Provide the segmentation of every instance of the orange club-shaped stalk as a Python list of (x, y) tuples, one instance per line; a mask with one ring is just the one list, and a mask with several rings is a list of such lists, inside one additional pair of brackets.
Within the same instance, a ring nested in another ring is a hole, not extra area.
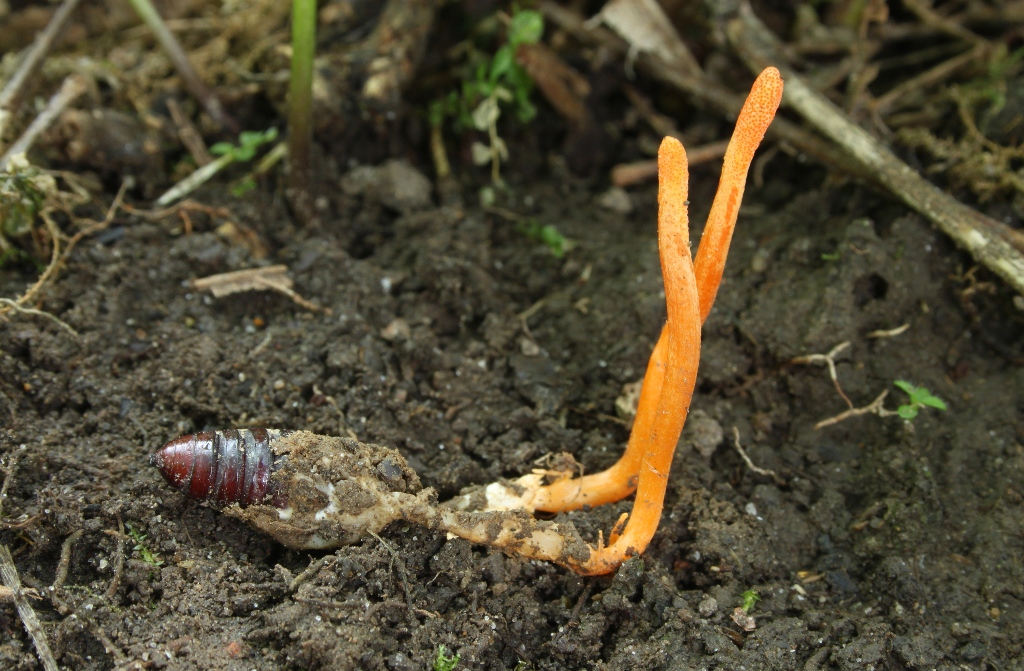
[(636, 417), (625, 452), (616, 464), (602, 472), (577, 478), (566, 477), (536, 489), (528, 506), (535, 510), (560, 512), (617, 501), (637, 492), (631, 515), (622, 517), (610, 533), (607, 545), (600, 539), (587, 560), (569, 565), (579, 573), (595, 575), (611, 572), (628, 557), (644, 552), (659, 524), (673, 454), (687, 416), (698, 369), (702, 325), (710, 311), (720, 285), (749, 167), (756, 151), (781, 102), (783, 83), (777, 68), (769, 67), (758, 76), (740, 113), (724, 159), (720, 182), (695, 259), (691, 260), (687, 210), (688, 168), (685, 151), (680, 141), (666, 136), (659, 150), (658, 241), (667, 305), (667, 322), (652, 353), (642, 385)]

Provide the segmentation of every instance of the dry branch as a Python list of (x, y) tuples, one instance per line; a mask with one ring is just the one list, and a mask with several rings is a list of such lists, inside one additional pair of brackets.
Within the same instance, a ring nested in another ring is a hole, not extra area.
[(224, 273), (193, 280), (192, 284), (198, 290), (209, 290), (217, 298), (241, 292), (260, 290), (272, 290), (283, 294), (305, 309), (316, 312), (325, 311), (325, 309), (304, 298), (292, 290), (293, 282), (287, 275), (287, 265), (275, 265), (266, 267)]
[(779, 41), (753, 13), (748, 6), (742, 6), (739, 18), (732, 20), (727, 29), (731, 44), (753, 69), (757, 70), (770, 63), (781, 67), (787, 86), (784, 101), (848, 153), (861, 166), (859, 172), (868, 174), (906, 204), (926, 217), (990, 270), (1001, 277), (1019, 293), (1024, 292), (1024, 235), (980, 213), (943, 192), (904, 163), (887, 148), (848, 118), (843, 112), (810, 86), (791, 68), (786, 67)]
[(60, 88), (49, 100), (46, 106), (19, 138), (10, 146), (0, 159), (0, 170), (7, 170), (9, 162), (13, 156), (27, 151), (32, 145), (37, 137), (49, 127), (53, 122), (70, 104), (87, 90), (88, 84), (87, 80), (83, 75), (72, 74), (65, 79)]
[[(641, 51), (636, 58), (636, 66), (639, 71), (688, 95), (696, 104), (713, 109), (732, 121), (736, 119), (744, 101), (744, 96), (736, 93), (709, 79), (700, 73), (691, 74), (673, 66), (656, 55)], [(871, 175), (863, 166), (815, 135), (782, 118), (777, 118), (768, 130), (768, 138), (777, 141), (781, 141), (825, 164), (869, 180)], [(583, 43), (602, 47), (612, 53), (626, 58), (631, 48), (623, 39), (608, 30), (598, 27), (588, 27), (587, 22), (576, 13), (559, 5), (551, 0), (543, 0), (537, 5), (547, 20)]]
[(25, 85), (38, 70), (78, 4), (81, 0), (66, 0), (55, 12), (45, 29), (39, 34), (15, 73), (0, 92), (0, 141), (2, 141), (7, 119), (17, 106), (24, 92)]
[(0, 576), (4, 585), (12, 592), (15, 605), (24, 626), (34, 644), (41, 662), (46, 671), (58, 671), (58, 666), (49, 647), (45, 633), (39, 620), (22, 587), (18, 573), (7, 545), (0, 545)]

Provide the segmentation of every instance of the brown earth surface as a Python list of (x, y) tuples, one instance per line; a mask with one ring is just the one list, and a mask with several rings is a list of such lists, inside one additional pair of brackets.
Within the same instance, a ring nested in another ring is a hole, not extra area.
[[(167, 486), (148, 462), (151, 452), (179, 434), (236, 427), (300, 429), (394, 447), (442, 501), (468, 487), (528, 473), (549, 453), (570, 452), (591, 473), (615, 462), (629, 434), (615, 402), (641, 376), (665, 315), (655, 236), (654, 185), (630, 188), (626, 215), (601, 206), (607, 178), (575, 176), (561, 155), (566, 128), (548, 108), (535, 122), (507, 137), (512, 155), (500, 211), (475, 204), (488, 174), (452, 157), (463, 180), (460, 198), (434, 198), (407, 166), (393, 169), (389, 188), (345, 159), (320, 156), (320, 226), (297, 228), (273, 183), (236, 199), (226, 189), (240, 169), (196, 192), (199, 202), (225, 207), (263, 241), (270, 255), (258, 259), (250, 236), (215, 231), (224, 222), (194, 211), (189, 232), (179, 219), (150, 220), (121, 211), (108, 229), (84, 240), (37, 305), (75, 328), (77, 337), (38, 315), (11, 314), (0, 320), (0, 463), (9, 475), (0, 538), (12, 551), (21, 580), (44, 598), (32, 601), (60, 664), (70, 669), (432, 669), (441, 645), (460, 656), (459, 669), (859, 669), (1024, 669), (1024, 315), (1009, 292), (919, 217), (866, 188), (828, 178), (826, 171), (779, 151), (748, 189), (721, 291), (706, 325), (695, 404), (675, 458), (661, 527), (647, 551), (607, 578), (583, 578), (551, 564), (522, 560), (402, 522), (332, 553), (293, 551)], [(948, 404), (948, 411), (925, 408), (913, 421), (867, 413), (818, 430), (814, 424), (848, 409), (824, 366), (793, 364), (793, 357), (829, 351), (848, 340), (835, 362), (841, 389), (860, 408), (888, 389), (887, 410), (906, 402), (897, 379), (926, 387)], [(195, 278), (272, 263), (287, 264), (297, 292), (329, 312), (310, 312), (281, 294), (255, 291), (217, 299), (189, 285)], [(0, 670), (42, 669), (13, 605), (0, 601)], [(386, 146), (370, 135), (352, 156), (403, 155), (431, 175), (423, 127), (414, 120)], [(715, 189), (718, 165), (692, 168), (691, 199), (696, 241)], [(630, 507), (626, 502), (562, 515), (592, 541)], [(557, 227), (574, 245), (562, 258), (521, 232), (506, 212)], [(39, 277), (31, 266), (0, 269), (0, 296), (18, 296)], [(757, 626), (746, 632), (736, 611), (751, 590), (761, 598), (749, 611)], [(64, 541), (81, 530), (68, 555), (66, 582), (54, 591)], [(141, 183), (128, 201), (147, 208), (158, 187)], [(630, 139), (615, 145), (616, 161), (642, 156)], [(752, 470), (733, 447), (734, 426), (753, 464), (774, 476)], [(713, 129), (726, 125), (698, 114), (695, 123)]]

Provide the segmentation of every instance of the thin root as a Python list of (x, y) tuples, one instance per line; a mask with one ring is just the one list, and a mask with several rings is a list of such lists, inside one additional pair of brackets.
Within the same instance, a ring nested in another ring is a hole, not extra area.
[(899, 413), (895, 411), (886, 410), (883, 406), (884, 401), (888, 394), (888, 390), (884, 390), (871, 404), (861, 408), (853, 408), (833, 417), (818, 422), (814, 427), (816, 430), (842, 422), (849, 418), (866, 414), (875, 414), (881, 417), (891, 416)]
[(762, 468), (753, 463), (742, 446), (740, 440), (740, 434), (738, 428), (733, 426), (734, 446), (737, 451), (749, 469), (754, 472), (760, 475), (770, 477), (778, 485), (785, 485), (785, 480), (778, 475), (774, 470)]
[(836, 355), (851, 345), (850, 341), (846, 341), (839, 344), (826, 354), (812, 354), (795, 358), (791, 360), (791, 364), (800, 364), (823, 363), (827, 365), (831, 379), (836, 389), (839, 394), (847, 404), (850, 409), (854, 409), (854, 405), (842, 389), (838, 380), (834, 359)]
[(23, 307), (13, 300), (6, 298), (0, 298), (0, 303), (8, 306), (10, 310), (18, 313), (23, 314), (43, 317), (50, 320), (68, 332), (73, 336), (78, 338), (80, 334), (67, 324), (54, 315), (45, 311)]

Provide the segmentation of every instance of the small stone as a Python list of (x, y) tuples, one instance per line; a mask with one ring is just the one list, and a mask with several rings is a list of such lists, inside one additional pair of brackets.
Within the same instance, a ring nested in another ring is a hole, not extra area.
[(408, 340), (411, 335), (411, 330), (409, 325), (404, 319), (396, 318), (381, 330), (381, 336), (390, 342), (401, 340)]
[(753, 632), (756, 628), (756, 623), (755, 618), (745, 611), (744, 611), (742, 607), (736, 607), (731, 615), (731, 619), (746, 632)]
[(698, 606), (698, 611), (703, 618), (711, 618), (718, 610), (718, 601), (713, 597), (709, 596), (705, 596)]
[(766, 249), (761, 248), (756, 251), (751, 261), (750, 267), (753, 272), (758, 273), (762, 273), (766, 271), (769, 264), (770, 252)]
[(432, 204), (431, 196), (432, 184), (428, 178), (405, 161), (391, 160), (380, 166), (362, 166), (355, 168), (341, 178), (342, 190), (351, 195), (363, 195), (374, 196), (383, 205), (404, 214), (410, 212), (429, 208)]
[(595, 203), (602, 208), (624, 215), (633, 212), (633, 204), (629, 195), (622, 187), (613, 187), (608, 190), (597, 197)]
[(520, 349), (523, 355), (530, 357), (538, 356), (540, 353), (540, 349), (536, 342), (528, 338), (525, 337), (520, 340)]
[(285, 388), (286, 384), (284, 380), (278, 378), (273, 384), (273, 389), (279, 391)]
[(722, 443), (724, 439), (724, 431), (721, 425), (702, 410), (697, 409), (691, 412), (685, 427), (683, 437), (686, 442), (691, 445), (705, 458), (709, 458)]
[(629, 420), (636, 416), (637, 409), (642, 387), (642, 379), (638, 381), (624, 384), (619, 395), (615, 401), (616, 414), (621, 418)]

